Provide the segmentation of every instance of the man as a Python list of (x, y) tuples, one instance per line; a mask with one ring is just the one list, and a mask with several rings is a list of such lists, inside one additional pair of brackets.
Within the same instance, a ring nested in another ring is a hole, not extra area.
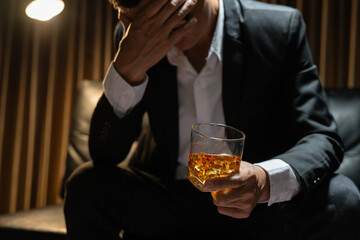
[[(185, 237), (234, 237), (249, 239), (359, 239), (359, 193), (353, 183), (344, 176), (334, 174), (342, 159), (343, 151), (341, 140), (337, 133), (336, 125), (327, 108), (325, 96), (306, 41), (304, 24), (299, 12), (291, 8), (243, 0), (113, 0), (125, 30), (117, 53), (104, 81), (104, 93), (92, 117), (89, 144), (93, 163), (86, 164), (76, 171), (68, 182), (65, 210), (69, 239), (118, 239), (119, 235), (152, 238), (181, 239)], [(186, 171), (190, 129), (195, 122), (219, 122), (238, 128), (247, 134), (244, 155), (239, 172), (231, 177), (210, 179), (204, 184), (212, 193), (201, 193), (186, 180)], [(140, 134), (144, 112), (149, 116), (150, 131), (142, 135), (137, 152), (127, 167), (115, 167), (126, 157), (133, 142)]]

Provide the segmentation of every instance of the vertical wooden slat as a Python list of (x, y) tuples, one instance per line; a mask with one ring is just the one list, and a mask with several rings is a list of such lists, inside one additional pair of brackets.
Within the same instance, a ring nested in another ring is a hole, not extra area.
[(355, 48), (356, 52), (355, 56), (355, 80), (354, 87), (359, 88), (360, 88), (360, 50), (360, 31), (359, 27), (360, 9), (360, 4), (358, 1), (357, 4), (357, 16), (358, 26), (356, 32), (356, 45), (357, 47)]
[[(4, 10), (6, 6), (5, 5), (6, 2), (4, 1), (0, 1), (0, 33), (4, 33), (5, 31), (5, 18), (6, 16)], [(0, 76), (2, 76), (3, 66), (4, 53), (4, 49), (6, 49), (3, 44), (4, 44), (4, 39), (6, 35), (4, 34), (0, 34)], [(2, 153), (0, 149), (0, 175), (1, 173), (1, 153)], [(2, 82), (0, 78), (0, 93), (1, 91), (1, 82)], [(1, 135), (0, 137), (1, 139)], [(0, 147), (1, 149), (1, 145)]]
[(95, 2), (96, 6), (96, 12), (95, 12), (97, 21), (95, 21), (94, 32), (94, 57), (93, 62), (94, 60), (93, 74), (92, 74), (96, 79), (100, 78), (102, 74), (102, 70), (100, 70), (99, 66), (101, 66), (101, 53), (104, 46), (102, 46), (101, 41), (103, 33), (102, 30), (102, 9), (100, 0)]
[(25, 173), (25, 195), (24, 204), (25, 208), (30, 208), (31, 204), (32, 189), (33, 177), (34, 163), (34, 159), (36, 136), (36, 125), (38, 108), (37, 104), (38, 88), (38, 75), (39, 61), (40, 39), (40, 33), (39, 24), (34, 23), (34, 27), (33, 38), (32, 55), (31, 64), (30, 85), (29, 92), (30, 90), (29, 101), (29, 117), (28, 124), (27, 157), (26, 155), (27, 163)]
[(55, 73), (57, 65), (57, 45), (58, 41), (57, 28), (53, 27), (51, 35), (49, 71), (49, 74), (47, 80), (48, 85), (46, 94), (45, 115), (44, 126), (43, 124), (41, 143), (41, 149), (39, 163), (39, 168), (37, 186), (38, 191), (37, 195), (36, 206), (45, 206), (47, 202), (47, 194), (50, 162), (51, 138), (53, 137), (52, 132), (53, 111), (56, 111), (56, 106), (54, 106), (55, 80)]
[(319, 6), (319, 1), (308, 1), (307, 4), (307, 15), (308, 13), (307, 21), (308, 19), (307, 28), (307, 33), (309, 42), (314, 60), (314, 61), (319, 62), (320, 56), (320, 44), (319, 44), (321, 40), (319, 36), (319, 31), (321, 31), (321, 14), (319, 14), (319, 9), (321, 9), (321, 6)]
[(10, 200), (10, 212), (14, 212), (19, 204), (23, 210), (23, 199), (18, 199), (18, 195), (23, 197), (23, 194), (20, 194), (19, 184), (20, 176), (23, 172), (21, 164), (21, 152), (23, 145), (23, 133), (25, 122), (25, 114), (26, 98), (27, 82), (28, 64), (29, 50), (28, 46), (29, 36), (29, 29), (27, 26), (24, 31), (24, 36), (22, 42), (22, 54), (20, 63), (19, 67), (20, 75), (18, 101), (16, 108), (16, 114), (14, 143), (11, 174), (11, 181), (10, 179), (11, 187), (9, 196)]
[(329, 0), (323, 0), (322, 3), (323, 3), (322, 8), (321, 30), (320, 51), (319, 75), (324, 84), (326, 84), (326, 80), (327, 60), (328, 40), (328, 36), (329, 16)]
[(299, 11), (303, 12), (303, 0), (297, 0), (296, 3), (296, 7)]
[[(0, 197), (0, 207), (1, 211), (5, 210), (2, 208), (9, 208), (7, 209), (9, 212), (10, 203), (9, 194), (13, 186), (10, 184), (11, 168), (12, 163), (8, 161), (9, 154), (8, 153), (9, 143), (6, 138), (6, 130), (12, 126), (7, 121), (6, 115), (11, 108), (9, 106), (10, 101), (8, 92), (11, 72), (11, 64), (13, 56), (12, 57), (11, 51), (13, 47), (14, 37), (14, 33), (13, 29), (14, 23), (14, 10), (16, 7), (16, 2), (9, 3), (9, 10), (6, 21), (10, 22), (5, 32), (5, 41), (4, 62), (2, 75), (0, 81), (1, 81), (0, 104), (0, 171), (0, 196), (8, 196), (2, 200)], [(14, 213), (14, 208), (10, 210)]]
[[(2, 114), (3, 108), (2, 100), (3, 102), (1, 95), (0, 98), (0, 196), (1, 194), (1, 189), (2, 189), (1, 185), (2, 165), (2, 155), (3, 144), (2, 146), (3, 140), (3, 127), (2, 127), (5, 121), (4, 116), (4, 114)], [(0, 82), (0, 93), (2, 96), (3, 90), (3, 59), (5, 58), (4, 53), (5, 46), (2, 44), (4, 43), (3, 39), (5, 36), (5, 34), (1, 34), (0, 37), (0, 77), (1, 75)], [(4, 2), (0, 2), (0, 33), (1, 33), (5, 32), (4, 25), (4, 15), (3, 10), (4, 6)], [(1, 199), (0, 202), (1, 204)]]
[(113, 9), (112, 8), (110, 4), (108, 4), (108, 5), (106, 8), (106, 28), (105, 37), (104, 62), (102, 75), (103, 77), (106, 73), (108, 69), (110, 63), (112, 59), (112, 53), (113, 33), (112, 14)]
[(359, 19), (359, 0), (352, 0), (351, 9), (351, 16), (350, 31), (350, 35), (349, 56), (348, 76), (348, 80), (347, 87), (349, 88), (353, 88), (355, 87), (356, 65), (356, 53), (358, 48), (357, 43), (359, 43), (360, 41), (356, 38), (358, 37)]
[(22, 51), (23, 55), (21, 59), (20, 78), (20, 87), (18, 109), (16, 127), (15, 141), (14, 156), (14, 162), (19, 161), (20, 163), (18, 173), (19, 189), (17, 204), (17, 209), (23, 210), (24, 209), (29, 209), (30, 205), (26, 206), (24, 203), (25, 192), (24, 177), (24, 173), (26, 172), (26, 168), (23, 167), (27, 165), (27, 159), (23, 157), (26, 154), (22, 151), (26, 150), (26, 141), (25, 137), (27, 133), (25, 126), (27, 123), (26, 106), (27, 108), (27, 94), (29, 83), (28, 79), (29, 67), (30, 66), (28, 61), (30, 53), (30, 27), (27, 21), (23, 24), (25, 25), (24, 36), (22, 42)]
[[(8, 101), (7, 103), (10, 71), (11, 57), (12, 57), (11, 52), (13, 40), (14, 12), (16, 2), (14, 1), (8, 2), (9, 6), (7, 20), (8, 22), (5, 39), (4, 52), (3, 71), (1, 83), (0, 104), (0, 176), (2, 172), (3, 160), (3, 152), (4, 142), (5, 134), (4, 136), (6, 121), (5, 123), (6, 117), (5, 119), (7, 109)], [(1, 195), (1, 188), (0, 193)]]
[(348, 53), (346, 51), (347, 47), (347, 43), (346, 38), (347, 37), (346, 30), (345, 11), (345, 5), (347, 1), (337, 1), (337, 27), (335, 32), (337, 32), (337, 35), (335, 39), (336, 41), (336, 51), (335, 49), (336, 57), (334, 58), (338, 59), (336, 66), (335, 81), (334, 79), (335, 87), (337, 87), (342, 88), (344, 84), (347, 80), (345, 71), (347, 62), (345, 61), (349, 60), (344, 56)]
[[(0, 196), (3, 195), (2, 179), (3, 179), (2, 173), (3, 167), (4, 162), (5, 164), (5, 159), (3, 162), (3, 140), (4, 136), (3, 131), (4, 133), (5, 116), (4, 112), (5, 112), (4, 104), (5, 98), (7, 96), (3, 96), (4, 89), (7, 85), (6, 83), (4, 84), (3, 72), (4, 70), (4, 60), (6, 57), (4, 51), (6, 48), (5, 44), (6, 40), (7, 34), (0, 34)], [(6, 16), (4, 12), (5, 4), (7, 2), (1, 1), (0, 2), (0, 33), (5, 33), (6, 31), (4, 22), (6, 21)], [(3, 199), (0, 198), (0, 205), (3, 205)], [(0, 207), (0, 211), (4, 211), (5, 210)]]
[[(64, 80), (64, 84), (65, 88), (64, 94), (62, 95), (64, 100), (63, 105), (61, 110), (63, 116), (65, 116), (62, 122), (61, 129), (65, 129), (61, 133), (59, 137), (60, 146), (59, 147), (60, 151), (59, 158), (59, 173), (63, 173), (65, 168), (66, 151), (68, 144), (71, 115), (71, 111), (72, 109), (71, 105), (73, 101), (73, 83), (76, 82), (74, 78), (76, 69), (74, 68), (76, 56), (76, 46), (75, 48), (76, 42), (76, 28), (75, 24), (71, 24), (69, 28), (68, 41), (68, 45), (66, 71), (66, 76)], [(56, 189), (60, 189), (61, 181), (60, 178), (57, 184)], [(72, 19), (76, 17), (77, 12), (72, 12)], [(76, 10), (79, 5), (78, 2), (73, 2), (76, 3)]]
[(87, 5), (87, 1), (81, 1), (81, 6), (79, 10), (80, 12), (79, 16), (80, 18), (80, 27), (78, 39), (78, 60), (77, 58), (78, 65), (77, 78), (77, 82), (76, 86), (80, 86), (80, 84), (84, 77), (85, 63), (85, 49), (86, 43), (85, 45), (86, 37), (86, 27), (87, 23), (86, 19), (87, 15), (86, 13)]

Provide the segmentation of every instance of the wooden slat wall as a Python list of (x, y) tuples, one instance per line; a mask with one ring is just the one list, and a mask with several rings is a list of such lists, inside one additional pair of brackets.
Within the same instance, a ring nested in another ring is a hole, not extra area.
[(347, 86), (351, 88), (355, 86), (359, 87), (359, 83), (360, 73), (359, 69), (360, 67), (360, 25), (359, 20), (360, 22), (360, 5), (359, 0), (352, 0), (351, 2), (350, 21), (350, 31), (349, 50), (349, 54), (348, 75), (349, 73)]
[(101, 80), (105, 74), (113, 56), (112, 36), (117, 20), (117, 14), (106, 0), (101, 1), (81, 0), (68, 0), (63, 13), (48, 22), (40, 22), (27, 18), (24, 11), (29, 1), (25, 0), (14, 0), (10, 1), (0, 1), (0, 177), (0, 213), (14, 212), (20, 210), (34, 208), (62, 202), (59, 193), (65, 168), (66, 152), (73, 104), (77, 89), (83, 79), (92, 79)]
[(360, 5), (359, 0), (266, 0), (258, 0), (274, 4), (280, 4), (298, 8), (302, 13), (307, 26), (307, 31), (309, 43), (313, 54), (314, 61), (318, 68), (321, 79), (325, 86), (331, 88), (360, 88), (360, 73), (359, 69), (360, 65), (360, 25), (359, 21), (360, 9)]
[[(0, 213), (12, 212), (62, 202), (59, 194), (65, 162), (72, 107), (78, 86), (83, 79), (102, 79), (113, 56), (112, 36), (116, 21), (117, 14), (106, 0), (65, 0), (66, 7), (63, 13), (48, 22), (37, 22), (26, 17), (24, 11), (28, 0), (2, 0), (0, 4), (0, 205)], [(303, 14), (307, 27), (307, 33), (315, 64), (318, 66), (321, 79), (326, 87), (337, 88), (360, 88), (360, 28), (359, 23), (360, 5), (358, 0), (261, 0), (269, 3), (286, 5), (298, 8)]]

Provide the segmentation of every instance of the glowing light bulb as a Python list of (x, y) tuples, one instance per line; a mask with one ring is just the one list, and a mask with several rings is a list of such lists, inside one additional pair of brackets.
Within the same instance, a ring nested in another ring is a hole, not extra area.
[(63, 1), (59, 0), (35, 0), (28, 5), (25, 10), (26, 14), (31, 18), (36, 19), (41, 21), (45, 21), (49, 20), (62, 12), (65, 6)]

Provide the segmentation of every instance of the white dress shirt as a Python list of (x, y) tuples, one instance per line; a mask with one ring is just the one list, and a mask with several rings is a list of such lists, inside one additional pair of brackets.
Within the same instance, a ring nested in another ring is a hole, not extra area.
[[(172, 48), (167, 55), (169, 63), (177, 67), (178, 105), (179, 103), (179, 145), (178, 166), (175, 177), (178, 179), (186, 179), (187, 175), (187, 164), (188, 158), (191, 127), (195, 122), (208, 122), (225, 123), (222, 101), (222, 56), (224, 24), (224, 11), (222, 1), (219, 1), (219, 13), (216, 27), (205, 65), (200, 73), (196, 71), (183, 53), (176, 48)], [(135, 87), (130, 86), (117, 72), (112, 63), (103, 83), (106, 96), (113, 107), (116, 115), (121, 118), (137, 104), (140, 102), (143, 96), (149, 79), (147, 75), (143, 84)], [(270, 197), (268, 205), (278, 202), (288, 201), (300, 191), (300, 185), (291, 167), (286, 163), (278, 158), (256, 164), (268, 172), (270, 180)]]

